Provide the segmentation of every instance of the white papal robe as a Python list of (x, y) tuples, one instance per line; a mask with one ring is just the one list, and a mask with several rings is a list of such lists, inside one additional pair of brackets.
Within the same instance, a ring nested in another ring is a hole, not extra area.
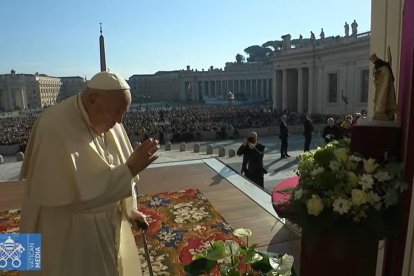
[[(38, 273), (29, 272), (28, 275), (56, 276), (112, 276), (116, 275), (131, 276), (141, 275), (138, 253), (127, 217), (133, 203), (133, 186), (138, 179), (133, 177), (125, 162), (133, 150), (122, 125), (117, 124), (106, 133), (107, 144), (99, 144), (98, 135), (89, 129), (90, 121), (79, 97), (74, 96), (44, 111), (33, 127), (30, 137), (21, 171), (21, 179), (27, 179), (27, 188), (22, 210), (21, 233), (42, 233), (42, 271)], [(102, 154), (106, 150), (113, 154), (114, 165), (110, 165)]]

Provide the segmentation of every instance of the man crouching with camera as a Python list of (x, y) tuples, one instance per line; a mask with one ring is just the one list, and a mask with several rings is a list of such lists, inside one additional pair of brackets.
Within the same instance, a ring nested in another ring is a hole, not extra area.
[(256, 184), (263, 189), (264, 187), (264, 174), (268, 172), (266, 170), (263, 166), (263, 160), (265, 145), (258, 143), (257, 134), (256, 132), (250, 132), (242, 144), (237, 151), (237, 155), (243, 155), (243, 161), (242, 165), (241, 174)]

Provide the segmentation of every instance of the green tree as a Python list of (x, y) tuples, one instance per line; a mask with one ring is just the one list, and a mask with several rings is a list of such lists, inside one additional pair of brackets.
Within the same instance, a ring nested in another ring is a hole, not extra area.
[(249, 55), (249, 58), (246, 60), (249, 62), (253, 62), (262, 61), (266, 59), (267, 59), (269, 53), (273, 52), (272, 51), (271, 49), (257, 45), (254, 45), (244, 49), (245, 53)]
[(272, 47), (274, 51), (282, 49), (282, 41), (280, 40), (275, 40), (273, 41), (268, 41), (263, 44), (262, 47), (269, 48), (267, 47)]
[(241, 63), (245, 62), (245, 57), (242, 55), (238, 53), (235, 58), (236, 58), (236, 63), (240, 64)]

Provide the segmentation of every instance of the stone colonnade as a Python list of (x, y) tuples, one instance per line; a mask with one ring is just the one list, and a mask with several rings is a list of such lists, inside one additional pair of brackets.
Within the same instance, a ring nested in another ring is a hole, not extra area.
[(245, 100), (272, 100), (272, 78), (247, 78), (245, 79), (229, 79), (207, 80), (185, 80), (181, 82), (180, 92), (180, 97), (182, 101), (197, 101), (208, 98), (226, 99), (228, 92), (232, 92), (236, 97), (236, 99)]
[(277, 69), (273, 71), (272, 80), (272, 98), (276, 100), (273, 101), (273, 108), (279, 111), (288, 110), (294, 112), (313, 112), (313, 76), (312, 69), (308, 67), (301, 67), (299, 68), (289, 68)]

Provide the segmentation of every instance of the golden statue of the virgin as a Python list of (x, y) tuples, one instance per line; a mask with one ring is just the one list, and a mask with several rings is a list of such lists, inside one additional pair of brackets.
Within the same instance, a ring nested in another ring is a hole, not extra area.
[(373, 120), (395, 120), (395, 113), (397, 112), (397, 108), (394, 84), (394, 77), (392, 71), (391, 64), (391, 57), (390, 50), (389, 46), (387, 50), (389, 62), (386, 62), (378, 58), (375, 53), (370, 56), (370, 61), (374, 63), (374, 68), (373, 72), (375, 87), (374, 107), (374, 111)]

